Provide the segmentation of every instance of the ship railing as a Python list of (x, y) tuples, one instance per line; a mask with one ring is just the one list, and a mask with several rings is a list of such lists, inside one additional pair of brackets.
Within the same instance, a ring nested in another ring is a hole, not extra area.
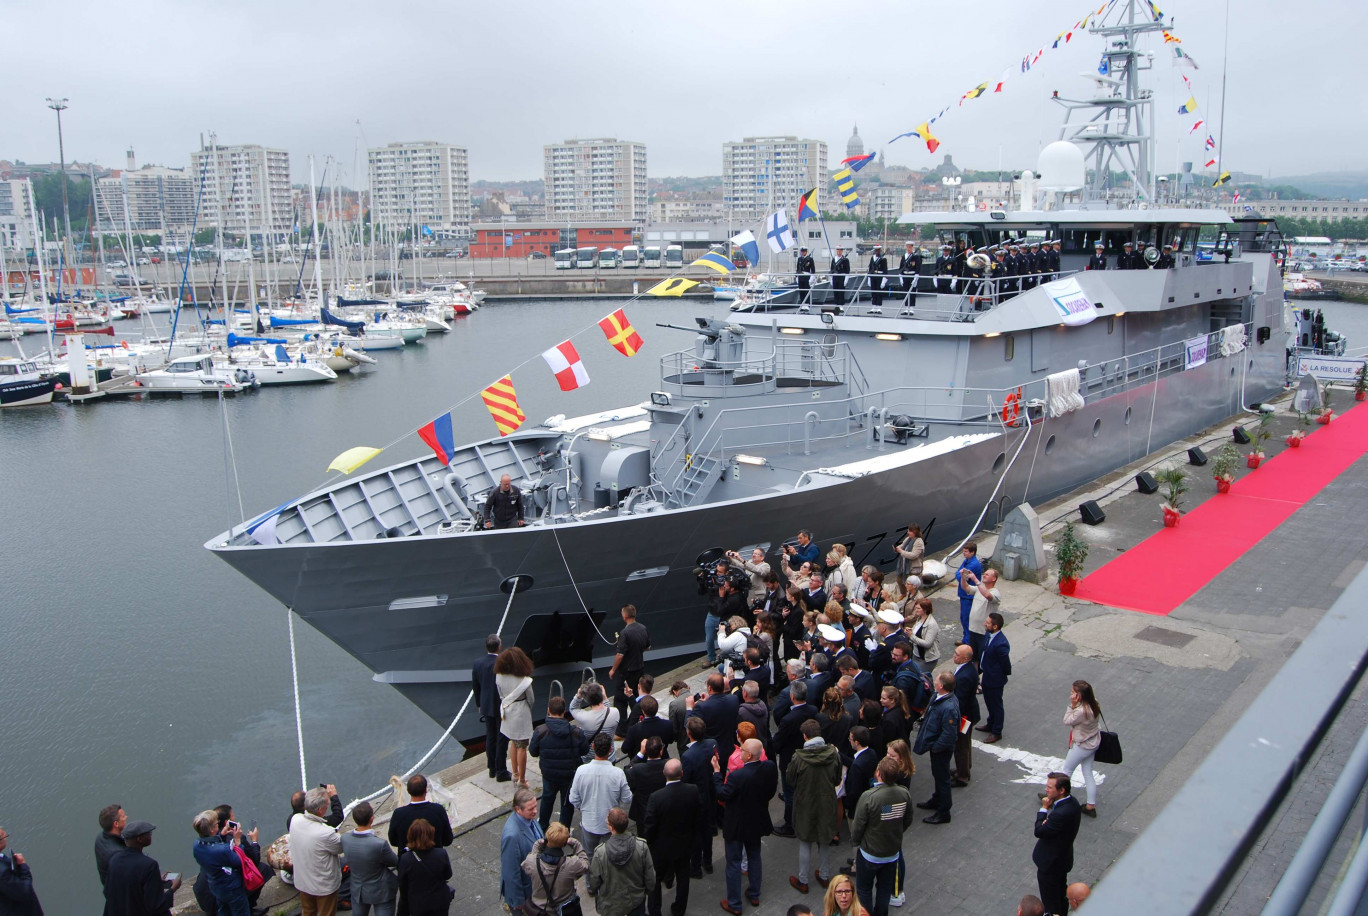
[(779, 339), (770, 352), (732, 361), (700, 358), (695, 350), (681, 350), (662, 357), (660, 361), (662, 390), (682, 396), (719, 397), (729, 394), (767, 393), (776, 390), (781, 379), (786, 387), (828, 387), (858, 380), (860, 384), (868, 384), (847, 343), (822, 343), (815, 340), (792, 341)]
[(810, 313), (815, 310), (856, 317), (880, 317), (967, 322), (1042, 284), (1077, 274), (1079, 270), (1063, 270), (1006, 277), (967, 277), (926, 274), (910, 275), (890, 274), (884, 275), (848, 274), (844, 290), (835, 290), (831, 284), (832, 274), (808, 274), (814, 284), (805, 289), (798, 285), (798, 275), (776, 275), (782, 285), (745, 291), (737, 297), (734, 307), (762, 313)]

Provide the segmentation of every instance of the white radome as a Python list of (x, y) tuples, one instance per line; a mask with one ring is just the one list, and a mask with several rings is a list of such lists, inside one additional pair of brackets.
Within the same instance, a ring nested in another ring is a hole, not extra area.
[(1070, 141), (1057, 141), (1048, 145), (1041, 151), (1038, 161), (1038, 185), (1041, 189), (1060, 192), (1071, 192), (1081, 189), (1086, 184), (1086, 169), (1083, 151), (1080, 147)]

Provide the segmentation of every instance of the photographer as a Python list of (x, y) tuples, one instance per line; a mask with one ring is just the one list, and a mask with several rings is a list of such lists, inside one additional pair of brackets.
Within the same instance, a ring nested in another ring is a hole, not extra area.
[(765, 560), (765, 551), (757, 546), (751, 552), (749, 559), (745, 559), (736, 551), (728, 551), (726, 555), (729, 561), (731, 568), (746, 573), (748, 578), (747, 600), (752, 606), (765, 597), (766, 589), (764, 580), (771, 572), (770, 564)]
[(741, 616), (732, 616), (719, 626), (717, 637), (717, 650), (720, 661), (725, 664), (729, 662), (733, 669), (743, 668), (744, 663), (744, 654), (748, 646), (748, 638), (752, 631)]
[(811, 531), (804, 529), (799, 531), (795, 543), (785, 543), (782, 549), (788, 560), (788, 564), (791, 569), (796, 570), (804, 563), (810, 564), (812, 568), (816, 568), (820, 557), (820, 550), (812, 538)]
[(708, 668), (717, 664), (719, 632), (722, 622), (734, 618), (740, 618), (744, 624), (748, 610), (744, 599), (738, 591), (734, 580), (724, 575), (717, 587), (709, 612), (705, 620), (705, 635), (708, 653)]

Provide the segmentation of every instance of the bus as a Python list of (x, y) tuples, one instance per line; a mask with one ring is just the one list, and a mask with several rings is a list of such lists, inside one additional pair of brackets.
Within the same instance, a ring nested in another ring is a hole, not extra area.
[(624, 248), (621, 253), (621, 267), (628, 269), (637, 269), (641, 264), (641, 251), (639, 247), (634, 245), (629, 245)]
[(576, 249), (564, 249), (554, 252), (555, 266), (556, 270), (567, 269), (572, 269), (575, 267)]
[(620, 256), (618, 250), (611, 248), (604, 248), (599, 251), (599, 266), (604, 269), (616, 269), (620, 263)]
[(597, 265), (597, 261), (598, 249), (591, 247), (581, 247), (577, 249), (575, 259), (575, 267), (582, 269), (594, 269)]
[(671, 245), (666, 247), (664, 266), (668, 269), (683, 268), (683, 256), (682, 247), (678, 245)]
[(661, 248), (652, 246), (643, 248), (642, 264), (641, 266), (645, 268), (659, 268), (661, 265)]

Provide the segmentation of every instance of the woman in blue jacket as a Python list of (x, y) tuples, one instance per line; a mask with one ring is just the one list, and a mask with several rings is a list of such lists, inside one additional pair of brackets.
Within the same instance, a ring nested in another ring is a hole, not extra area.
[(241, 863), (234, 844), (241, 841), (241, 829), (235, 826), (231, 832), (226, 832), (227, 824), (221, 826), (216, 810), (206, 810), (197, 815), (192, 823), (198, 837), (193, 848), (193, 856), (207, 877), (211, 891), (218, 904), (220, 913), (232, 916), (250, 916), (250, 906), (243, 878)]

